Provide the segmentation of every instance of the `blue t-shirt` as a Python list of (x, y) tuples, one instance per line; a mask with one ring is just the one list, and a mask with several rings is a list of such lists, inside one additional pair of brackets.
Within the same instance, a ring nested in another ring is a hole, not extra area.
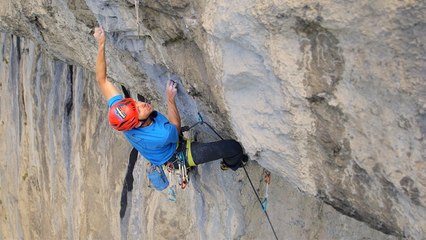
[[(170, 123), (166, 117), (159, 113), (153, 120), (153, 123), (149, 126), (141, 128), (135, 128), (128, 131), (123, 131), (123, 133), (128, 140), (142, 155), (145, 158), (155, 165), (161, 165), (168, 161), (174, 153), (178, 142), (178, 134), (176, 126)], [(110, 107), (123, 98), (121, 95), (117, 95), (108, 100), (108, 106)]]

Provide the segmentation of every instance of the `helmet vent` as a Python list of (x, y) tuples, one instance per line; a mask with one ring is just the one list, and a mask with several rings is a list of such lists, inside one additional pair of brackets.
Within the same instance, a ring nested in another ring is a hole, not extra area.
[(122, 119), (120, 120), (124, 120), (127, 116), (124, 111), (122, 111), (121, 107), (123, 106), (120, 106), (116, 108), (115, 111), (117, 115)]

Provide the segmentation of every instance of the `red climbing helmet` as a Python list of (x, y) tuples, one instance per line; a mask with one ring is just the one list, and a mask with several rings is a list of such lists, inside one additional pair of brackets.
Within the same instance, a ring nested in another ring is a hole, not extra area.
[(124, 98), (115, 104), (111, 107), (109, 113), (108, 118), (111, 125), (115, 130), (122, 131), (126, 131), (131, 129), (135, 127), (138, 123), (138, 112), (136, 108), (136, 102), (131, 98)]

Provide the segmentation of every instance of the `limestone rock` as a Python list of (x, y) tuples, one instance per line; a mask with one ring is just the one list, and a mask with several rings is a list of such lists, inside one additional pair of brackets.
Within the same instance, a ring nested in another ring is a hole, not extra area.
[[(424, 140), (426, 133), (426, 83), (425, 79), (426, 3), (419, 1), (330, 1), (320, 2), (279, 0), (207, 1), (174, 0), (170, 1), (48, 1), (0, 0), (1, 57), (0, 145), (3, 155), (0, 162), (1, 182), (0, 218), (2, 239), (33, 238), (53, 239), (70, 238), (117, 239), (124, 236), (135, 238), (140, 233), (150, 239), (160, 235), (166, 238), (236, 238), (257, 239), (270, 230), (265, 222), (258, 232), (252, 222), (263, 217), (261, 212), (253, 213), (253, 198), (242, 172), (221, 174), (214, 164), (200, 167), (191, 190), (181, 196), (180, 211), (168, 212), (170, 205), (161, 193), (144, 190), (143, 164), (138, 165), (138, 177), (127, 224), (120, 226), (117, 210), (129, 148), (122, 136), (109, 130), (105, 117), (106, 107), (95, 85), (93, 73), (96, 48), (91, 32), (95, 25), (101, 24), (108, 34), (107, 47), (108, 75), (114, 82), (125, 85), (132, 93), (141, 92), (161, 111), (165, 80), (172, 78), (181, 83), (178, 102), (184, 124), (195, 124), (199, 110), (225, 137), (234, 137), (241, 141), (251, 158), (280, 178), (279, 184), (288, 184), (310, 196), (315, 196), (324, 202), (304, 201), (310, 206), (328, 204), (339, 211), (387, 234), (421, 240), (426, 231), (426, 148)], [(279, 233), (287, 239), (309, 230), (306, 238), (334, 238), (358, 229), (357, 236), (378, 234), (374, 239), (386, 237), (344, 218), (351, 227), (336, 234), (337, 222), (322, 227), (305, 219), (323, 214), (322, 210), (305, 212), (308, 216), (292, 221), (284, 218), (290, 210), (271, 204), (274, 220), (281, 223)], [(276, 188), (270, 198), (287, 199), (287, 193)], [(212, 140), (209, 131), (200, 129), (201, 140)], [(180, 229), (177, 236), (170, 233), (170, 225)], [(293, 232), (285, 232), (286, 226), (300, 226)], [(185, 218), (176, 222), (176, 214)], [(297, 196), (289, 199), (302, 202)], [(338, 214), (328, 209), (326, 214)], [(153, 228), (160, 221), (161, 228)]]

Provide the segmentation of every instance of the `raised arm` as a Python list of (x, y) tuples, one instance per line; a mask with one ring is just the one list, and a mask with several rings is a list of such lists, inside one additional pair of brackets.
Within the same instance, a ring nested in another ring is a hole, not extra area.
[(96, 27), (95, 29), (94, 36), (98, 44), (98, 52), (96, 62), (96, 79), (99, 87), (105, 99), (108, 100), (112, 97), (116, 95), (119, 95), (119, 91), (111, 82), (107, 80), (106, 68), (105, 49), (105, 35), (104, 30), (100, 27)]
[(178, 131), (179, 134), (181, 130), (181, 121), (180, 116), (178, 110), (176, 106), (175, 98), (177, 91), (176, 84), (174, 81), (170, 80), (167, 82), (166, 91), (167, 111), (168, 119), (171, 123), (175, 125)]

